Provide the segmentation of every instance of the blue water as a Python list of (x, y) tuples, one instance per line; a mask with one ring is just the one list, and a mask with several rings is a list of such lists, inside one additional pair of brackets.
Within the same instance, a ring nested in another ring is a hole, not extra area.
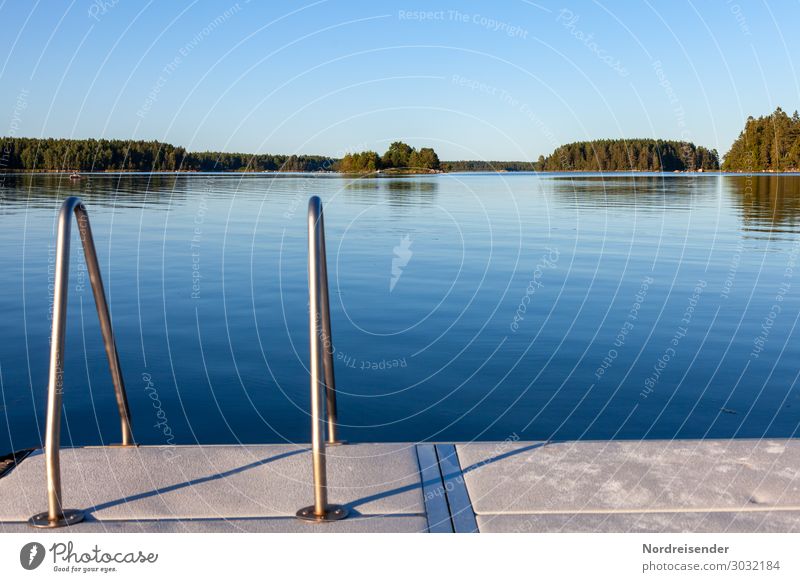
[[(138, 442), (147, 444), (309, 441), (309, 407), (305, 208), (309, 195), (320, 194), (325, 204), (336, 368), (342, 437), (350, 441), (661, 438), (792, 436), (800, 424), (800, 334), (796, 328), (800, 314), (800, 177), (785, 176), (589, 175), (448, 175), (352, 180), (336, 176), (270, 175), (95, 176), (78, 184), (52, 176), (4, 176), (0, 206), (2, 344), (0, 348), (0, 452), (41, 444), (46, 396), (54, 231), (57, 208), (66, 195), (81, 194), (89, 209), (111, 308)], [(65, 381), (64, 445), (118, 442), (118, 419), (90, 289), (76, 239), (72, 252)]]

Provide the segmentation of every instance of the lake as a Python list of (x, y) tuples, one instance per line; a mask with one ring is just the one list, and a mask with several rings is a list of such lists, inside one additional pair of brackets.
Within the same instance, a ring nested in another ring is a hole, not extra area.
[[(309, 195), (320, 195), (325, 205), (333, 332), (342, 439), (353, 441), (423, 441), (773, 437), (795, 436), (800, 422), (800, 332), (800, 176), (527, 174), (458, 174), (352, 179), (336, 175), (96, 175), (77, 183), (58, 176), (3, 175), (0, 205), (2, 344), (0, 348), (0, 453), (40, 445), (44, 429), (56, 213), (63, 198), (82, 195), (89, 211), (112, 314), (138, 443), (149, 444), (308, 442), (310, 438), (308, 366), (306, 208)], [(66, 349), (63, 445), (118, 442), (119, 424), (92, 296), (78, 242), (73, 239)]]

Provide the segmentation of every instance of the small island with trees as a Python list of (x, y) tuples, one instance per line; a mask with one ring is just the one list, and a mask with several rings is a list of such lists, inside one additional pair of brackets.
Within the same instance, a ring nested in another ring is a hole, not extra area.
[(748, 117), (744, 128), (722, 161), (717, 151), (686, 141), (651, 139), (603, 139), (570, 143), (558, 147), (548, 156), (540, 155), (537, 161), (486, 161), (476, 160), (442, 161), (432, 147), (415, 148), (401, 141), (394, 141), (382, 156), (372, 150), (348, 153), (340, 159), (318, 155), (253, 154), (208, 151), (190, 152), (181, 147), (157, 141), (131, 140), (29, 138), (8, 137), (0, 138), (0, 172), (337, 172), (362, 175), (381, 174), (421, 174), (455, 172), (506, 172), (525, 171), (550, 172), (697, 172), (722, 170), (728, 172), (783, 172), (800, 171), (800, 115), (796, 112), (790, 117), (780, 108), (770, 115), (758, 118)]
[(418, 150), (400, 141), (394, 141), (382, 157), (373, 151), (367, 151), (346, 154), (338, 163), (338, 171), (345, 173), (373, 173), (377, 172), (400, 173), (440, 173), (440, 161), (435, 151), (429, 147), (425, 147)]

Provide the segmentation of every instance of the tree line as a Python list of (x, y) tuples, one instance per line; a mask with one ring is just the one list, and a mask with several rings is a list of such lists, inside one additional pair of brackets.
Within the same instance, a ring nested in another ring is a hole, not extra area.
[(796, 110), (791, 117), (779, 107), (772, 114), (755, 118), (751, 116), (747, 119), (744, 128), (724, 158), (723, 170), (744, 172), (755, 171), (800, 171), (800, 116)]
[(537, 171), (662, 171), (667, 172), (680, 171), (719, 170), (719, 157), (717, 151), (698, 146), (690, 142), (652, 139), (607, 139), (569, 143), (556, 148), (552, 154), (546, 157), (541, 156), (536, 164)]
[(440, 166), (443, 171), (448, 172), (504, 172), (527, 171), (537, 171), (537, 166), (535, 162), (515, 161), (490, 161), (468, 160), (460, 160), (458, 161), (442, 161)]
[[(393, 142), (382, 156), (373, 151), (350, 153), (340, 159), (314, 155), (256, 154), (220, 152), (189, 152), (181, 147), (157, 141), (134, 140), (0, 138), (0, 171), (132, 171), (151, 172), (202, 171), (206, 172), (255, 171), (281, 171), (367, 173), (389, 170), (414, 172), (535, 171), (679, 171), (716, 170), (721, 167), (718, 152), (684, 141), (648, 139), (609, 139), (575, 142), (558, 147), (548, 156), (540, 156), (537, 162), (513, 161), (441, 161), (433, 148), (423, 147), (418, 150), (400, 141)], [(721, 165), (725, 171), (800, 171), (800, 115), (796, 112), (791, 116), (778, 107), (773, 114), (756, 118), (751, 116)]]
[(143, 172), (210, 171), (304, 171), (308, 172), (330, 170), (338, 161), (327, 156), (254, 154), (219, 152), (187, 152), (184, 148), (157, 141), (137, 141), (94, 139), (76, 140), (72, 139), (0, 138), (0, 170), (55, 171), (139, 171)]

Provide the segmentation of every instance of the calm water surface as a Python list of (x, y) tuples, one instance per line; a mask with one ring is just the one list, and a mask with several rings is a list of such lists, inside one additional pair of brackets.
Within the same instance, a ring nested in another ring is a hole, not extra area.
[[(62, 198), (81, 194), (89, 209), (112, 312), (138, 442), (147, 444), (309, 441), (305, 207), (309, 196), (318, 193), (325, 201), (334, 339), (342, 437), (351, 441), (662, 438), (792, 436), (800, 424), (800, 330), (796, 329), (800, 312), (800, 177), (532, 175), (464, 175), (350, 180), (334, 176), (95, 176), (78, 184), (51, 176), (5, 176), (0, 194), (2, 344), (0, 348), (0, 452), (41, 445), (46, 395), (55, 217)], [(76, 238), (72, 250), (65, 384), (64, 444), (97, 444), (118, 441), (118, 420), (91, 293)]]

